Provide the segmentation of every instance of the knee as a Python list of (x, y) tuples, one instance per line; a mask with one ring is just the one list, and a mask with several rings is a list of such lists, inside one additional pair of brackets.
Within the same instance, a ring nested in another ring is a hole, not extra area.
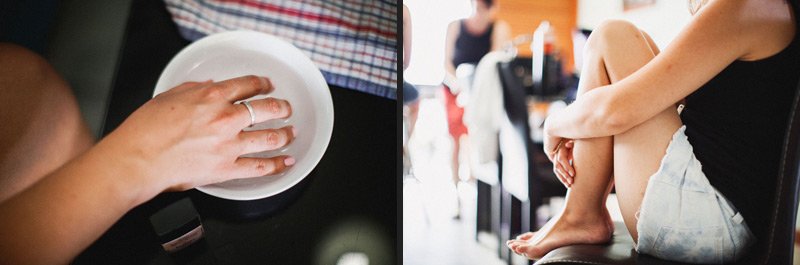
[(47, 61), (38, 54), (28, 49), (21, 46), (9, 43), (0, 43), (0, 83), (5, 84), (15, 84), (19, 86), (24, 86), (28, 89), (42, 89), (62, 87), (65, 86), (61, 79)]
[(24, 47), (10, 43), (0, 43), (0, 64), (9, 66), (13, 66), (13, 69), (22, 70), (36, 70), (41, 71), (45, 69), (49, 66), (45, 59), (36, 53)]
[(594, 50), (600, 49), (604, 49), (617, 43), (630, 41), (636, 39), (642, 40), (643, 36), (642, 33), (638, 27), (629, 21), (616, 19), (611, 19), (603, 22), (592, 32), (587, 41), (586, 48)]

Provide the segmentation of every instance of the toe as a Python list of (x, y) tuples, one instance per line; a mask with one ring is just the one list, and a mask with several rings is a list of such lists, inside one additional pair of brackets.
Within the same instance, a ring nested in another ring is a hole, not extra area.
[(517, 254), (520, 254), (521, 252), (519, 250), (521, 246), (527, 245), (527, 242), (518, 240), (510, 240), (508, 244), (508, 246), (511, 250)]
[(525, 257), (533, 260), (538, 259), (542, 257), (544, 253), (542, 253), (541, 249), (536, 246), (532, 245), (522, 245), (517, 248), (518, 251)]
[(536, 234), (533, 232), (526, 232), (516, 237), (517, 240), (527, 240), (534, 236)]

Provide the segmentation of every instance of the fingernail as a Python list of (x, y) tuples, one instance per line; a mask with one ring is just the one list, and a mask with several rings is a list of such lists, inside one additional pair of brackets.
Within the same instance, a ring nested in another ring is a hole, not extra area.
[(291, 166), (295, 164), (296, 162), (296, 160), (292, 157), (287, 157), (286, 159), (285, 157), (284, 164), (287, 166)]
[(264, 84), (264, 86), (262, 88), (262, 93), (267, 93), (271, 91), (272, 89), (272, 85), (271, 81), (268, 77), (262, 76), (260, 76), (261, 80), (262, 80), (262, 84)]
[(297, 130), (296, 127), (292, 126), (291, 125), (291, 129), (293, 137), (294, 138), (296, 138), (297, 134)]

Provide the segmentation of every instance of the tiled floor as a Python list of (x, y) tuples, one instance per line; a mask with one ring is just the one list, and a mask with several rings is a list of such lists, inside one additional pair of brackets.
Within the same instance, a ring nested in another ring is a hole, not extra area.
[[(476, 188), (474, 182), (461, 182), (457, 192), (452, 183), (449, 163), (452, 147), (446, 128), (444, 109), (440, 101), (434, 97), (421, 100), (420, 113), (417, 129), (409, 147), (412, 158), (414, 177), (406, 178), (403, 185), (403, 264), (413, 265), (422, 264), (465, 265), (476, 264), (485, 265), (504, 264), (492, 249), (476, 242), (475, 227)], [(456, 207), (456, 193), (462, 201), (461, 219), (453, 219)]]
[[(424, 202), (425, 199), (432, 199), (432, 196), (426, 196), (423, 184), (407, 182), (404, 186), (403, 255), (403, 264), (413, 265), (422, 264), (464, 265), (475, 264), (484, 264), (488, 265), (497, 264), (504, 264), (489, 247), (477, 243), (475, 236), (474, 210), (462, 212), (462, 217), (459, 221), (448, 216), (449, 211), (445, 210), (431, 201)], [(469, 199), (474, 199), (474, 185), (465, 183), (462, 187), (462, 198)], [(463, 205), (465, 209), (474, 209), (474, 202)]]

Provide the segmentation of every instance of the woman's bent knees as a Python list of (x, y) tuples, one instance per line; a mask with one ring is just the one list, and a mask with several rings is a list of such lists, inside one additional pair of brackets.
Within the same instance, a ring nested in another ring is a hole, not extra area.
[(645, 33), (641, 31), (633, 24), (627, 21), (621, 20), (608, 20), (601, 24), (590, 36), (587, 42), (585, 51), (587, 60), (595, 59), (602, 67), (606, 72), (610, 83), (615, 83), (626, 77), (642, 67), (651, 60), (659, 51)]
[(587, 47), (594, 48), (602, 47), (611, 43), (619, 42), (629, 40), (632, 38), (643, 38), (642, 33), (637, 26), (628, 21), (612, 19), (614, 20), (607, 20), (601, 23), (597, 28), (592, 31), (592, 33), (587, 40)]
[(35, 53), (17, 45), (0, 43), (0, 93), (4, 96), (0, 97), (0, 143), (0, 202), (34, 183), (53, 170), (59, 167), (77, 155), (90, 147), (93, 141), (91, 134), (81, 116), (74, 96), (66, 83), (44, 59)]

